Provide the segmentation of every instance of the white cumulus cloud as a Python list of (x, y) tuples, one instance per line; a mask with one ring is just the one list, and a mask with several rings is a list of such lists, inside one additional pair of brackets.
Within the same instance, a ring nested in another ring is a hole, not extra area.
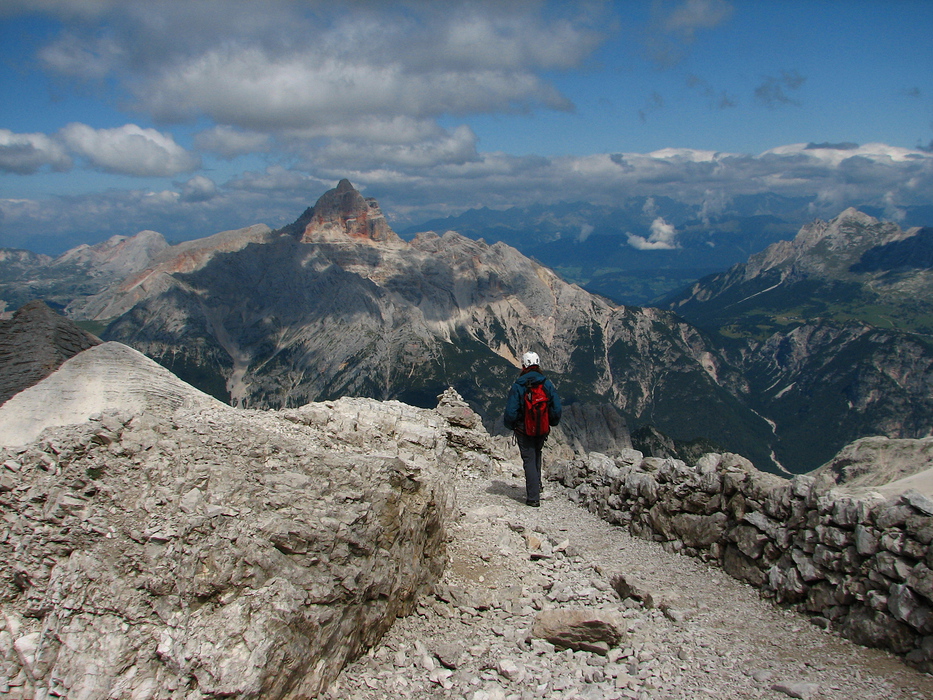
[(628, 244), (632, 247), (639, 250), (672, 250), (680, 247), (676, 240), (677, 233), (675, 227), (667, 222), (661, 217), (657, 217), (652, 223), (650, 227), (651, 232), (648, 238), (631, 234), (628, 235)]
[[(134, 97), (136, 109), (167, 122), (208, 118), (220, 126), (275, 134), (284, 130), (307, 130), (312, 139), (333, 128), (358, 128), (352, 138), (368, 138), (371, 125), (402, 118), (433, 121), (445, 116), (543, 109), (571, 110), (573, 106), (554, 84), (547, 72), (580, 67), (613, 30), (609, 5), (584, 1), (563, 4), (558, 14), (536, 0), (520, 0), (505, 3), (469, 0), (450, 3), (371, 1), (348, 4), (313, 0), (221, 0), (41, 0), (37, 10), (81, 22), (69, 22), (37, 52), (40, 62), (49, 73), (72, 80), (108, 81)], [(233, 132), (204, 134), (205, 148), (222, 155), (240, 153)], [(16, 0), (13, 12), (26, 12), (28, 3)]]
[(476, 148), (477, 137), (468, 126), (463, 125), (450, 132), (441, 132), (436, 137), (423, 139), (412, 143), (374, 143), (368, 140), (333, 140), (323, 149), (314, 153), (314, 162), (336, 168), (375, 168), (388, 166), (404, 169), (420, 169), (448, 164), (459, 164), (480, 160)]
[(199, 160), (175, 142), (171, 135), (132, 124), (110, 129), (95, 129), (82, 123), (71, 123), (61, 130), (60, 135), (67, 146), (75, 153), (86, 158), (93, 166), (109, 172), (137, 176), (171, 176), (196, 169), (200, 164)]
[(218, 189), (215, 182), (209, 178), (201, 175), (198, 175), (188, 180), (183, 186), (181, 194), (181, 200), (185, 202), (202, 202), (207, 201), (218, 195)]
[(323, 128), (346, 121), (356, 124), (361, 116), (407, 115), (413, 118), (437, 117), (444, 114), (480, 113), (540, 105), (557, 109), (569, 109), (570, 103), (553, 87), (531, 72), (472, 66), (464, 70), (443, 66), (416, 71), (400, 60), (365, 61), (355, 56), (328, 55), (314, 50), (280, 56), (260, 47), (235, 48), (218, 47), (165, 71), (136, 94), (139, 107), (161, 119), (180, 120), (204, 115), (219, 123), (254, 130)]

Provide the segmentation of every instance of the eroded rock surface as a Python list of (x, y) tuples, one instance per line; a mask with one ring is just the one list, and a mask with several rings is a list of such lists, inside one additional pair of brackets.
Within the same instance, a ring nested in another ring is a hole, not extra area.
[(466, 405), (453, 393), (442, 398), (446, 411), (461, 416), (456, 426), (434, 411), (359, 398), (280, 412), (250, 412), (210, 403), (154, 412), (106, 411), (79, 425), (46, 429), (39, 441), (24, 447), (0, 449), (0, 508), (6, 524), (0, 539), (0, 690), (8, 697), (109, 698), (310, 697), (326, 686), (346, 663), (374, 644), (441, 574), (446, 563), (445, 538), (454, 498), (444, 471), (454, 464), (466, 470), (494, 467), (498, 458), (479, 423), (459, 409)]

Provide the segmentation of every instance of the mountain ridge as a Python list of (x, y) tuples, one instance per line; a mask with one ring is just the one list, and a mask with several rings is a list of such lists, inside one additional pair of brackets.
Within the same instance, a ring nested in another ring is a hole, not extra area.
[[(430, 406), (439, 392), (452, 385), (495, 430), (503, 397), (517, 370), (517, 357), (530, 347), (538, 351), (569, 405), (580, 405), (567, 439), (616, 446), (627, 444), (629, 433), (650, 425), (681, 444), (701, 437), (747, 456), (764, 468), (808, 472), (853, 439), (880, 433), (896, 437), (919, 437), (929, 411), (931, 347), (920, 337), (904, 337), (869, 324), (806, 315), (732, 339), (684, 313), (686, 321), (671, 310), (621, 306), (570, 283), (505, 243), (471, 239), (454, 232), (422, 232), (407, 242), (392, 232), (378, 206), (343, 180), (290, 224), (274, 231), (258, 225), (166, 248), (143, 270), (73, 303), (72, 315), (93, 311), (99, 319), (118, 313), (103, 337), (128, 344), (155, 358), (186, 381), (227, 402), (256, 407), (292, 406), (345, 395), (358, 395)], [(866, 234), (865, 245), (832, 269), (845, 272), (860, 262), (882, 269), (878, 284), (909, 286), (911, 275), (891, 268), (904, 258), (904, 249), (884, 247), (923, 244), (922, 230), (903, 231), (850, 210), (833, 222), (815, 222), (798, 233), (798, 245), (780, 243), (751, 262), (769, 259), (770, 270), (750, 278), (757, 286), (735, 292), (758, 299), (782, 269), (829, 270), (816, 255), (845, 254), (845, 236)], [(625, 424), (625, 436), (598, 437), (595, 433)], [(799, 296), (809, 304), (827, 306), (817, 295)], [(812, 275), (803, 282), (817, 288)]]
[[(750, 323), (764, 323), (767, 330), (804, 322), (815, 317), (860, 320), (879, 326), (933, 335), (933, 267), (921, 264), (931, 234), (930, 229), (915, 227), (904, 231), (893, 222), (883, 222), (851, 207), (830, 221), (815, 221), (802, 228), (793, 240), (779, 242), (726, 271), (699, 280), (687, 291), (669, 298), (664, 305), (705, 328), (718, 331), (735, 318), (748, 317)], [(909, 263), (904, 261), (908, 250), (913, 254)]]
[[(173, 275), (173, 285), (141, 301), (112, 323), (103, 337), (130, 345), (161, 361), (187, 381), (239, 405), (286, 406), (350, 394), (427, 405), (449, 384), (462, 394), (492, 427), (501, 412), (501, 403), (518, 367), (517, 357), (528, 348), (536, 347), (570, 403), (613, 404), (629, 421), (658, 423), (665, 432), (686, 440), (714, 432), (719, 442), (738, 445), (767, 462), (757, 440), (770, 432), (766, 423), (750, 414), (719, 383), (719, 374), (729, 374), (715, 351), (699, 334), (667, 311), (618, 306), (590, 294), (504, 244), (471, 240), (454, 232), (426, 232), (407, 242), (386, 234), (347, 235), (348, 221), (357, 221), (361, 198), (341, 194), (347, 208), (331, 208), (337, 192), (321, 195), (329, 206), (309, 208), (296, 223), (270, 234), (268, 240), (247, 250), (219, 254), (198, 270)], [(367, 201), (367, 212), (379, 211)]]

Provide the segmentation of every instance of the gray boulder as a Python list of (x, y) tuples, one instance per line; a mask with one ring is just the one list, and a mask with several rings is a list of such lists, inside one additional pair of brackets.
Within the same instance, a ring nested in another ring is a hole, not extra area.
[(478, 456), (482, 450), (482, 425), (470, 428), (474, 444), (451, 446), (447, 437), (464, 426), (452, 426), (436, 411), (355, 398), (280, 412), (243, 411), (213, 401), (160, 404), (138, 413), (117, 405), (75, 425), (49, 427), (38, 442), (0, 449), (0, 505), (8, 527), (0, 541), (0, 594), (5, 602), (0, 627), (0, 685), (12, 699), (57, 696), (87, 698), (285, 698), (314, 696), (329, 684), (345, 664), (375, 643), (398, 616), (409, 614), (419, 595), (439, 578), (446, 563), (446, 524), (455, 506), (444, 468), (465, 452)]
[(625, 628), (624, 619), (616, 612), (593, 609), (553, 609), (541, 611), (536, 617), (530, 634), (532, 638), (544, 639), (559, 649), (570, 649), (606, 655), (610, 648), (617, 646), (625, 637)]

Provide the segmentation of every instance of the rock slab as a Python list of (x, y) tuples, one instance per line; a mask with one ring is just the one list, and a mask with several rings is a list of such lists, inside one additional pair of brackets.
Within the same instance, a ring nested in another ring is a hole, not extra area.
[(136, 413), (126, 410), (104, 411), (77, 425), (48, 428), (39, 442), (0, 449), (0, 515), (6, 523), (0, 537), (0, 689), (6, 697), (132, 698), (286, 698), (315, 696), (335, 678), (342, 667), (374, 644), (398, 618), (412, 611), (420, 593), (438, 580), (446, 563), (446, 526), (455, 504), (444, 469), (465, 454), (478, 455), (481, 427), (470, 428), (472, 447), (448, 444), (448, 436), (467, 429), (451, 425), (435, 411), (357, 398), (313, 405), (285, 412), (247, 412), (214, 402), (168, 406)]

